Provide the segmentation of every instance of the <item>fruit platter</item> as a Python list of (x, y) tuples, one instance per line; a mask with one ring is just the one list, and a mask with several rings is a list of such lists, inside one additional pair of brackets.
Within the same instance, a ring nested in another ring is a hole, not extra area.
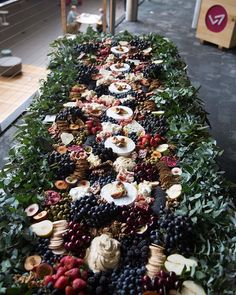
[(235, 227), (234, 208), (229, 188), (217, 165), (217, 158), (221, 153), (209, 134), (207, 117), (197, 93), (187, 77), (186, 65), (179, 55), (175, 46), (167, 39), (155, 34), (136, 36), (123, 32), (114, 37), (101, 35), (89, 29), (86, 34), (81, 34), (73, 39), (65, 37), (56, 40), (51, 48), (48, 79), (42, 83), (39, 95), (34, 101), (18, 129), (16, 136), (17, 144), (9, 151), (9, 161), (0, 173), (0, 225), (1, 229), (0, 248), (1, 259), (0, 282), (0, 294), (45, 295), (186, 295), (235, 294), (233, 281), (235, 249)]

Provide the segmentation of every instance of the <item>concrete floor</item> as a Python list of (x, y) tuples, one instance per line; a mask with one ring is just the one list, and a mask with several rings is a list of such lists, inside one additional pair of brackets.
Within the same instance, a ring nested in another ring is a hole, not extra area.
[[(210, 113), (209, 117), (212, 127), (211, 134), (217, 140), (219, 147), (225, 151), (220, 161), (221, 168), (226, 171), (226, 177), (231, 181), (236, 182), (236, 76), (236, 49), (221, 51), (215, 46), (210, 44), (201, 46), (195, 36), (195, 32), (191, 27), (192, 18), (194, 9), (195, 1), (175, 0), (168, 1), (164, 0), (147, 0), (140, 6), (138, 19), (138, 23), (131, 23), (123, 22), (118, 26), (117, 31), (127, 30), (133, 33), (142, 33), (157, 32), (171, 39), (178, 47), (181, 55), (187, 63), (190, 78), (195, 86), (201, 86), (199, 93), (205, 104), (205, 109)], [(34, 33), (26, 30), (23, 36), (27, 43), (21, 41), (20, 37), (14, 38), (14, 42), (21, 42), (14, 46), (15, 55), (24, 56), (23, 62), (43, 66), (47, 61), (46, 54), (48, 50), (48, 44), (60, 34), (60, 19), (58, 3), (55, 1), (49, 1), (54, 3), (50, 10), (55, 12), (54, 18), (49, 14), (45, 14), (40, 23), (34, 29)], [(7, 154), (12, 137), (15, 131), (14, 127), (10, 127), (0, 138), (0, 148), (1, 152), (0, 167), (5, 163), (3, 159)], [(100, 1), (84, 0), (81, 10), (85, 11), (96, 12), (100, 6)], [(46, 2), (46, 0), (42, 0), (39, 2)], [(0, 46), (2, 48), (1, 41)]]

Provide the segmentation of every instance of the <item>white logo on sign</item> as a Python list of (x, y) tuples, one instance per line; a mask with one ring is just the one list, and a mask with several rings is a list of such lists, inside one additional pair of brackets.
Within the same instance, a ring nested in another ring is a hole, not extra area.
[(225, 17), (225, 14), (220, 14), (222, 15), (217, 15), (213, 17), (210, 15), (208, 16), (212, 25), (216, 25), (214, 24), (220, 25), (223, 21)]

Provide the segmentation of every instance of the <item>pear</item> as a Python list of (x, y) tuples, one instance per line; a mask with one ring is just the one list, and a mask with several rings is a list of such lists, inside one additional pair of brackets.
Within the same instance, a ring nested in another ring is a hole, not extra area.
[(30, 226), (32, 230), (37, 236), (45, 238), (50, 236), (52, 234), (53, 228), (53, 223), (49, 220), (43, 220), (43, 221), (36, 223)]
[(167, 271), (173, 271), (177, 274), (175, 275), (181, 275), (183, 271), (184, 267), (184, 265), (182, 264), (175, 263), (167, 261), (165, 261), (164, 265)]
[(173, 254), (168, 256), (166, 261), (165, 264), (165, 268), (169, 271), (174, 271), (177, 275), (181, 275), (182, 271), (183, 271), (184, 267), (186, 267), (186, 271), (190, 271), (192, 267), (196, 267), (197, 266), (197, 262), (193, 259), (188, 259), (183, 256), (179, 254)]
[(181, 291), (181, 295), (206, 295), (206, 293), (202, 287), (194, 282), (195, 281), (187, 280), (183, 282), (183, 287)]

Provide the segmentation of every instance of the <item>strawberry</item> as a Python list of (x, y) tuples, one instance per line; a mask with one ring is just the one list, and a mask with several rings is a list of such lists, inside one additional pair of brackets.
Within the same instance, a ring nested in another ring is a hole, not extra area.
[(54, 285), (55, 288), (60, 289), (64, 289), (68, 284), (68, 277), (64, 276), (60, 276), (62, 277), (59, 277)]
[(66, 286), (65, 291), (65, 295), (76, 295), (76, 293), (74, 289), (70, 286)]
[(48, 275), (44, 277), (44, 285), (47, 286), (51, 281), (54, 285), (55, 279), (51, 276), (53, 275)]
[(74, 289), (78, 291), (83, 290), (86, 286), (86, 282), (82, 279), (79, 278), (75, 279), (72, 283), (73, 290)]
[(157, 146), (157, 142), (155, 138), (151, 138), (150, 143), (150, 144), (152, 147), (156, 147)]
[(59, 267), (57, 270), (56, 274), (56, 278), (58, 278), (63, 275), (64, 275), (64, 273), (68, 270), (64, 267), (60, 266)]
[(86, 123), (87, 126), (89, 127), (93, 127), (93, 121), (91, 120), (87, 120)]
[(64, 261), (64, 265), (67, 269), (68, 270), (69, 270), (75, 267), (76, 261), (76, 259), (74, 257), (70, 256), (66, 256), (66, 259)]
[(80, 278), (80, 270), (78, 268), (74, 268), (72, 269), (71, 269), (66, 272), (65, 271), (65, 275), (72, 279), (73, 280), (77, 278)]
[(91, 129), (91, 133), (94, 135), (95, 135), (97, 131), (96, 127), (92, 127)]
[(80, 258), (76, 258), (76, 265), (80, 266), (84, 264), (84, 259)]

